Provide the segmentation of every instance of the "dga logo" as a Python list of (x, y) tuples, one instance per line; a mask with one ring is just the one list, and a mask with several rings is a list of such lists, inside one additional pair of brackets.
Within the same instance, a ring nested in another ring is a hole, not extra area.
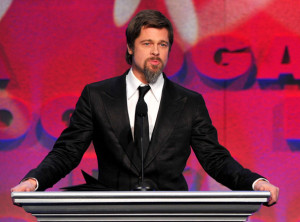
[(191, 51), (193, 61), (201, 76), (221, 84), (225, 81), (233, 82), (244, 76), (247, 76), (247, 85), (244, 85), (242, 89), (248, 88), (254, 84), (257, 80), (262, 89), (266, 88), (270, 85), (277, 84), (281, 86), (282, 89), (285, 84), (296, 84), (300, 85), (300, 68), (298, 64), (300, 64), (300, 38), (297, 36), (275, 36), (269, 48), (263, 56), (254, 51), (249, 43), (245, 40), (232, 36), (211, 36), (204, 40), (199, 42)]

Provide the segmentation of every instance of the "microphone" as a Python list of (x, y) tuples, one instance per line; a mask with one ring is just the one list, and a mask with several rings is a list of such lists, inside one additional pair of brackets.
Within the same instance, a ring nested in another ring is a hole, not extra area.
[[(148, 110), (146, 103), (141, 103), (136, 107), (136, 111), (137, 115), (144, 118), (147, 114)], [(141, 134), (143, 131), (142, 132), (143, 128), (143, 126), (141, 129)]]
[(141, 103), (137, 105), (136, 110), (137, 115), (141, 118), (137, 120), (141, 122), (140, 127), (141, 125), (139, 138), (141, 153), (141, 179), (138, 183), (134, 188), (133, 190), (136, 191), (153, 191), (155, 186), (154, 185), (152, 181), (144, 180), (144, 153), (143, 134), (145, 117), (147, 116), (148, 109), (146, 103)]

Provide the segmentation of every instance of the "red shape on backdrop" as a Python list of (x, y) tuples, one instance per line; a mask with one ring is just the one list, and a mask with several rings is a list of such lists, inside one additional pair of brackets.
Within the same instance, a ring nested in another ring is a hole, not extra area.
[(3, 47), (0, 43), (0, 89), (6, 87), (8, 83), (10, 74), (12, 72), (9, 62)]
[(230, 80), (235, 79), (249, 72), (253, 64), (251, 51), (248, 45), (242, 40), (236, 37), (228, 36), (213, 36), (199, 42), (191, 51), (193, 61), (196, 67), (201, 74), (209, 78), (217, 80)]
[(297, 36), (275, 36), (274, 39), (261, 67), (259, 67), (258, 72), (257, 78), (260, 80), (268, 79), (269, 80), (277, 80), (281, 74), (292, 74), (295, 80), (300, 79), (300, 66), (299, 68), (300, 60), (300, 38)]
[(1, 122), (0, 127), (0, 140), (13, 140), (17, 139), (21, 137), (26, 133), (30, 126), (32, 120), (32, 116), (30, 110), (30, 108), (23, 102), (20, 99), (12, 97), (0, 96), (0, 119), (2, 114), (5, 117), (6, 121), (0, 121)]
[(290, 140), (299, 140), (300, 142), (300, 117), (299, 115), (300, 111), (300, 107), (299, 103), (300, 99), (300, 95), (296, 96), (289, 96), (285, 98), (284, 103), (284, 135), (285, 139)]
[(41, 114), (41, 123), (43, 127), (43, 128), (51, 137), (58, 138), (60, 134), (68, 125), (68, 118), (74, 109), (78, 98), (77, 96), (65, 96), (57, 98), (56, 98), (45, 104), (42, 109)]
[(182, 67), (183, 66), (184, 56), (183, 52), (179, 45), (175, 42), (174, 42), (171, 49), (171, 53), (170, 51), (168, 62), (164, 70), (164, 72), (167, 76), (171, 76), (178, 72)]

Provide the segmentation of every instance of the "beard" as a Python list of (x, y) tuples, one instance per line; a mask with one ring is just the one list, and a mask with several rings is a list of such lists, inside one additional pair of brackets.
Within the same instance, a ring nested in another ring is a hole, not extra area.
[[(162, 60), (158, 57), (152, 57), (145, 60), (144, 65), (143, 71), (145, 78), (148, 83), (152, 83), (152, 84), (156, 82), (159, 76), (162, 72), (164, 68), (164, 64)], [(148, 66), (148, 61), (150, 61), (151, 60), (158, 60), (160, 63), (158, 65), (154, 65), (150, 64)]]

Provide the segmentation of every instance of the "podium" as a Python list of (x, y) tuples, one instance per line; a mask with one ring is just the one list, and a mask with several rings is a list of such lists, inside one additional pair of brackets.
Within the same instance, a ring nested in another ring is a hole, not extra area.
[(122, 192), (112, 192), (81, 191), (72, 192), (68, 191), (66, 192), (14, 192), (11, 194), (14, 204), (21, 206), (27, 212), (36, 217), (38, 221), (136, 221), (238, 221), (244, 221), (261, 207), (261, 204), (267, 202), (271, 193), (264, 191), (236, 191), (216, 192), (210, 191), (206, 192), (202, 191), (165, 191), (152, 191), (142, 192), (138, 191)]

